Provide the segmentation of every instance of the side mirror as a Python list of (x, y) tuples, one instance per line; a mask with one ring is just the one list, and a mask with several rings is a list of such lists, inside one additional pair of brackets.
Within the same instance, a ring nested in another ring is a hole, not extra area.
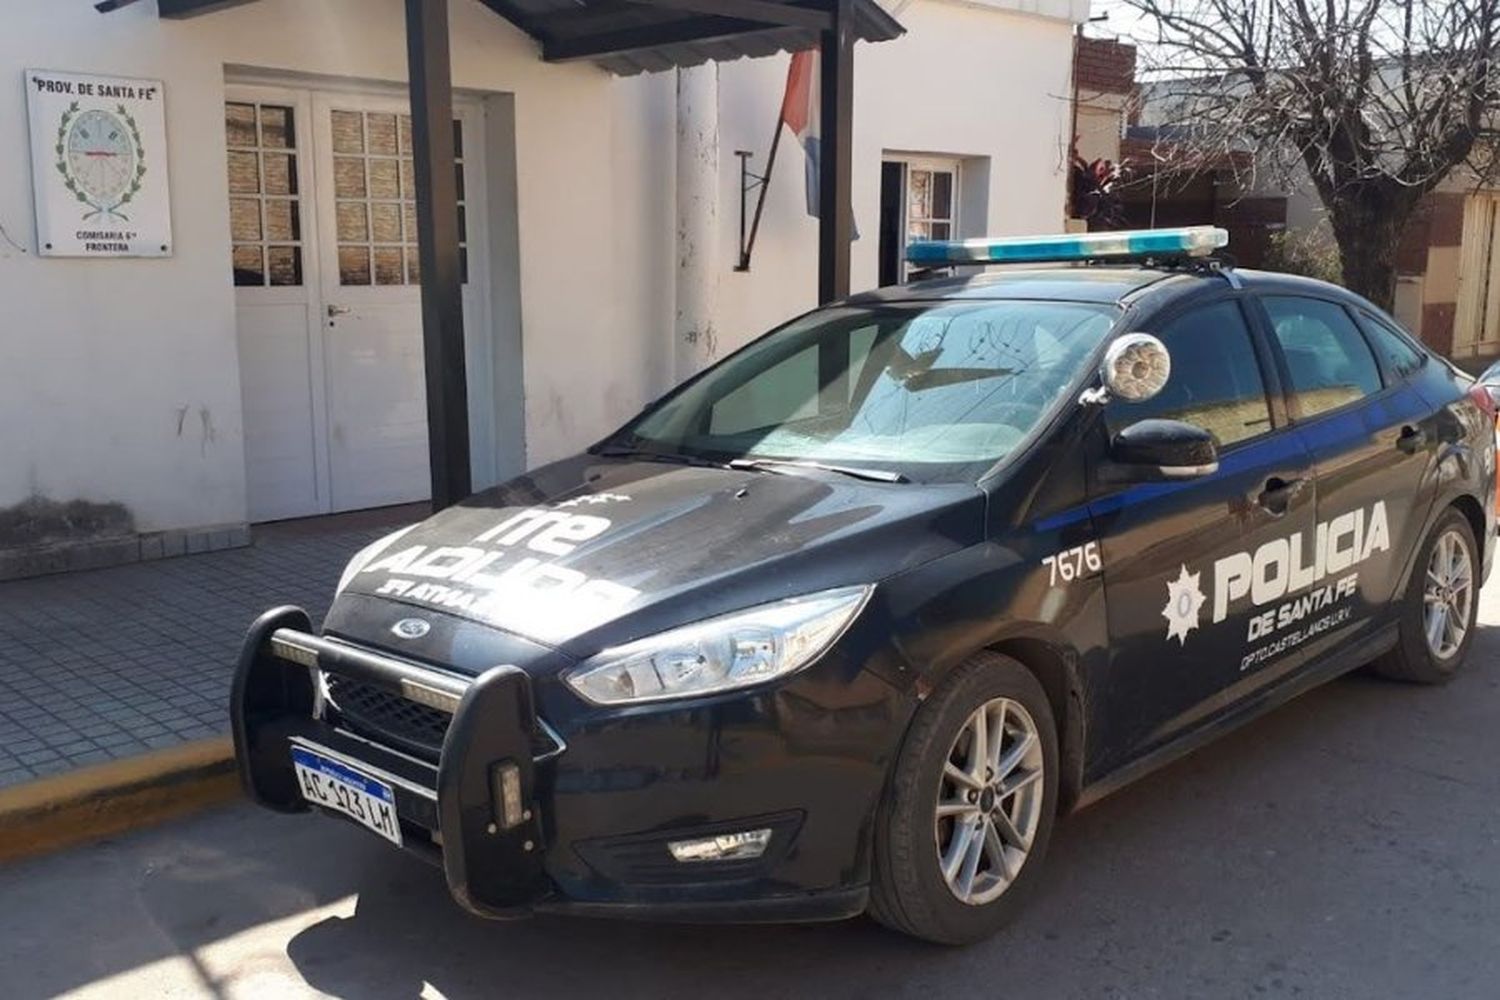
[(1121, 430), (1111, 443), (1110, 456), (1124, 478), (1132, 480), (1178, 480), (1210, 475), (1218, 470), (1217, 446), (1212, 435), (1201, 427), (1181, 421), (1165, 419), (1143, 419)]

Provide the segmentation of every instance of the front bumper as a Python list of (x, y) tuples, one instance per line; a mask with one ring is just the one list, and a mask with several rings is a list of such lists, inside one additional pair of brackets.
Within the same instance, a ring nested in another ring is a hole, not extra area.
[[(534, 802), (536, 765), (531, 736), (535, 726), (529, 677), (516, 667), (498, 666), (471, 680), (312, 635), (306, 612), (289, 606), (267, 612), (249, 629), (232, 687), (231, 722), (238, 767), (246, 792), (259, 804), (281, 812), (308, 811), (291, 763), (290, 747), (298, 744), (347, 762), (391, 784), (405, 843), (441, 864), (454, 899), (474, 913), (492, 917), (523, 915), (544, 889), (541, 861), (542, 828)], [(314, 718), (319, 697), (314, 670), (346, 677), (401, 695), (453, 708), (440, 762), (436, 766)], [(523, 811), (519, 822), (506, 828), (499, 820), (491, 792), (492, 768), (513, 763), (519, 772)]]
[[(291, 762), (291, 748), (298, 745), (344, 763), (392, 786), (404, 847), (442, 868), (453, 897), (470, 912), (490, 918), (514, 918), (540, 911), (668, 920), (784, 921), (841, 919), (864, 911), (868, 896), (868, 829), (880, 786), (884, 754), (849, 748), (850, 756), (863, 757), (863, 781), (846, 761), (829, 761), (826, 747), (809, 746), (810, 756), (757, 768), (753, 758), (680, 780), (634, 780), (631, 762), (619, 759), (622, 744), (659, 769), (699, 741), (712, 745), (743, 738), (737, 726), (755, 733), (762, 751), (770, 722), (758, 710), (706, 733), (683, 724), (681, 711), (628, 718), (629, 735), (609, 727), (599, 734), (597, 718), (558, 735), (537, 718), (530, 675), (516, 666), (496, 666), (471, 678), (311, 633), (309, 617), (298, 608), (280, 608), (263, 614), (246, 637), (235, 677), (231, 713), (238, 768), (249, 796), (263, 806), (283, 812), (308, 811)], [(346, 724), (323, 710), (319, 671), (452, 711), (439, 754), (431, 761)], [(676, 863), (667, 853), (667, 841), (753, 827), (771, 826), (772, 846), (759, 862)], [(496, 767), (517, 766), (524, 812), (507, 827), (492, 786)], [(802, 768), (808, 784), (767, 792), (766, 775)], [(843, 794), (810, 797), (807, 785), (822, 785), (816, 760), (830, 769), (826, 780)], [(880, 710), (882, 732), (902, 722)]]

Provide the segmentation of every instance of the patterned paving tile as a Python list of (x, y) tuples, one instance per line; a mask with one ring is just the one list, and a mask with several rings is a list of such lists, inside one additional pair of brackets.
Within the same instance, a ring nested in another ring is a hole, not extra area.
[(229, 685), (243, 632), (258, 614), (274, 604), (299, 604), (320, 621), (344, 564), (358, 549), (389, 531), (423, 516), (422, 507), (411, 506), (255, 527), (253, 546), (106, 569), (0, 583), (0, 788), (71, 769), (226, 732)]

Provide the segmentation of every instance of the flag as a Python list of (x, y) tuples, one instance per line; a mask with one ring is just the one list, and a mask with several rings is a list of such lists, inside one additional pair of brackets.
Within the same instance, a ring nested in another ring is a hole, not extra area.
[[(820, 202), (821, 117), (821, 86), (820, 57), (817, 50), (807, 50), (794, 53), (791, 58), (779, 121), (795, 135), (805, 154), (805, 177), (806, 209), (809, 215), (818, 217)], [(854, 225), (853, 239), (859, 239), (858, 226)]]
[(805, 178), (807, 213), (814, 216), (819, 215), (819, 197), (821, 126), (821, 89), (818, 52), (814, 50), (793, 53), (789, 67), (785, 92), (781, 112), (781, 121), (795, 135), (805, 154), (806, 164)]

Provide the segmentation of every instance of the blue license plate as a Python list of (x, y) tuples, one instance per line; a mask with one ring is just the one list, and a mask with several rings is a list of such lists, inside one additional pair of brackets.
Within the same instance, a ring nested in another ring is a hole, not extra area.
[(310, 803), (340, 812), (400, 847), (402, 841), (392, 787), (342, 762), (295, 745), (291, 750), (292, 760), (303, 796)]

